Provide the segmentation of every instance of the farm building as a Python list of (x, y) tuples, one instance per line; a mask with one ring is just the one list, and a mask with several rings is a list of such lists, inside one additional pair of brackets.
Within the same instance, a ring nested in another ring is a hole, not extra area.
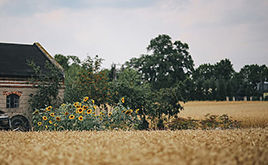
[[(33, 45), (23, 44), (0, 43), (0, 110), (10, 117), (17, 116), (18, 119), (27, 123), (31, 117), (32, 112), (29, 110), (29, 106), (28, 101), (30, 98), (30, 94), (35, 92), (37, 89), (32, 87), (32, 85), (28, 83), (30, 77), (34, 75), (34, 72), (29, 65), (28, 67), (27, 61), (33, 61), (43, 71), (45, 71), (45, 64), (48, 60), (51, 64), (55, 65), (62, 71), (60, 76), (62, 76), (62, 85), (64, 82), (64, 73), (62, 68), (49, 54), (39, 43), (34, 43)], [(61, 88), (59, 92), (60, 97), (63, 97), (64, 92), (64, 88)]]

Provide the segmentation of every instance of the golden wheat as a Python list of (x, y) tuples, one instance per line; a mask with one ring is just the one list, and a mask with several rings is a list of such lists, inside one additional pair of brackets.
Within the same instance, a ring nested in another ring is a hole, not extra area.
[(257, 101), (229, 101), (231, 102), (224, 101), (220, 102), (212, 101), (195, 101), (193, 102), (188, 102), (185, 104), (181, 104), (184, 106), (184, 110), (178, 115), (181, 117), (190, 117), (196, 119), (203, 119), (205, 114), (209, 113), (214, 115), (218, 115), (227, 114), (227, 115), (232, 117), (233, 120), (243, 121), (241, 122), (243, 128), (257, 127), (261, 127), (263, 128), (268, 126), (268, 102), (266, 101), (261, 101), (263, 102)]
[(205, 130), (159, 131), (103, 131), (95, 132), (85, 131), (81, 132), (75, 131), (53, 132), (43, 131), (45, 132), (0, 132), (0, 164), (4, 165), (7, 164), (72, 164), (144, 164), (148, 165), (155, 164), (178, 164), (182, 165), (187, 164), (257, 164), (268, 164), (268, 128), (247, 128), (249, 129), (226, 130)]

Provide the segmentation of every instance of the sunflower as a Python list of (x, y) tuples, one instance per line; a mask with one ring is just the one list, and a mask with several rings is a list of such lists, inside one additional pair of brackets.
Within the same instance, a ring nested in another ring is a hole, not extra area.
[(83, 105), (85, 106), (81, 107), (85, 110), (88, 109), (88, 106)]
[(79, 105), (79, 102), (76, 102), (73, 104), (75, 107)]
[(82, 103), (81, 105), (81, 103), (77, 105), (76, 108), (81, 108)]
[(61, 104), (61, 107), (65, 107), (66, 104), (62, 103), (64, 104)]
[(96, 106), (92, 107), (95, 109), (96, 109)]
[(50, 119), (49, 123), (52, 124), (53, 123)]
[(78, 108), (77, 111), (78, 113), (82, 113), (83, 111), (83, 109), (82, 108)]
[(54, 125), (55, 127), (59, 125), (57, 124), (56, 122)]
[(49, 119), (45, 116), (41, 117), (44, 119), (42, 120), (46, 120)]
[(135, 113), (139, 113), (139, 110), (141, 109), (136, 109)]
[(102, 112), (100, 112), (100, 115), (104, 115), (104, 113)]
[(111, 117), (112, 113), (111, 111), (110, 113), (109, 111), (108, 116)]
[(45, 109), (48, 111), (50, 111), (52, 108), (52, 106), (50, 106)]
[(74, 119), (76, 117), (74, 115), (70, 115), (69, 118), (70, 119)]
[(126, 102), (125, 101), (124, 97), (121, 98), (122, 103)]
[(83, 116), (79, 116), (78, 120), (81, 121), (83, 120)]
[(92, 111), (92, 109), (88, 109), (87, 112), (87, 114), (90, 114)]
[(33, 113), (35, 114), (39, 114), (39, 111), (37, 110)]
[(81, 108), (81, 106), (82, 104), (78, 102), (75, 102), (73, 105), (77, 108)]
[(96, 113), (95, 112), (91, 113), (95, 115)]
[(55, 119), (58, 121), (62, 120), (61, 119), (58, 115)]
[(125, 110), (125, 114), (129, 115), (130, 113), (131, 115), (131, 110), (127, 110), (126, 112)]
[(45, 125), (46, 129), (48, 129), (48, 127), (49, 126)]
[(92, 98), (92, 104), (96, 103), (95, 102)]
[(65, 112), (64, 115), (66, 116), (70, 113), (67, 112)]
[(84, 102), (88, 101), (89, 98), (87, 97), (86, 96), (83, 100)]
[(41, 124), (42, 126), (42, 122), (38, 122), (39, 127)]
[(53, 117), (55, 116), (55, 113), (50, 113), (50, 116)]

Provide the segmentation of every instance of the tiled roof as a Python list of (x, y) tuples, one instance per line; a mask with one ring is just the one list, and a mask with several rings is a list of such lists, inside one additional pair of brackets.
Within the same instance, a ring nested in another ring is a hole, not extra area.
[(45, 62), (48, 61), (52, 63), (58, 67), (62, 70), (62, 77), (63, 75), (63, 69), (47, 52), (39, 43), (34, 43), (33, 45), (23, 44), (1, 43), (0, 44), (0, 77), (31, 77), (34, 73), (31, 68), (27, 65), (27, 61), (34, 61), (38, 67), (39, 66), (44, 71)]

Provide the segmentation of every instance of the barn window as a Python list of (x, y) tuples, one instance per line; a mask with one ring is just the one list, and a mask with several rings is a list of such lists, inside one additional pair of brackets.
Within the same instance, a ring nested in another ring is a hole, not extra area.
[(7, 96), (6, 105), (7, 108), (19, 108), (19, 96), (15, 94), (11, 94)]

